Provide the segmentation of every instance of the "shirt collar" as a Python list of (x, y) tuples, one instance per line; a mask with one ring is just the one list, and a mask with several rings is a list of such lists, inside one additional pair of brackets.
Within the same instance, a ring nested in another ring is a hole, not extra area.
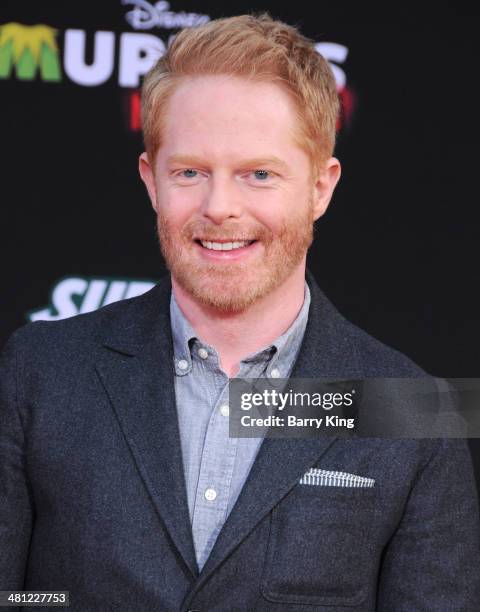
[[(258, 361), (269, 361), (267, 375), (276, 378), (284, 378), (288, 377), (301, 345), (308, 318), (309, 307), (311, 301), (310, 290), (305, 280), (304, 289), (304, 299), (303, 304), (296, 318), (285, 332), (268, 345), (251, 354), (247, 355), (241, 362), (240, 376), (242, 371), (242, 364)], [(170, 317), (173, 342), (175, 369), (177, 375), (182, 376), (192, 371), (192, 349), (195, 342), (202, 342), (178, 306), (172, 290), (170, 302)], [(206, 347), (206, 343), (201, 343)]]

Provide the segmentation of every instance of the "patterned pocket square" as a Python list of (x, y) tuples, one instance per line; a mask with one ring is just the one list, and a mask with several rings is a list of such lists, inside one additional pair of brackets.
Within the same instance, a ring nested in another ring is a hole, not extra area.
[(327, 486), (344, 487), (364, 487), (372, 488), (375, 484), (375, 479), (361, 476), (354, 474), (343, 472), (325, 470), (317, 468), (312, 468), (304, 474), (298, 483), (305, 485)]

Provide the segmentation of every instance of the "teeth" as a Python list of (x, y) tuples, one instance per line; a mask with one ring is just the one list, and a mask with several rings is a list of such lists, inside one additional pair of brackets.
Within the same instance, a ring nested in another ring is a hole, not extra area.
[(203, 241), (202, 239), (201, 243), (203, 247), (214, 250), (230, 250), (243, 247), (250, 244), (253, 241), (241, 241), (221, 243), (217, 242)]

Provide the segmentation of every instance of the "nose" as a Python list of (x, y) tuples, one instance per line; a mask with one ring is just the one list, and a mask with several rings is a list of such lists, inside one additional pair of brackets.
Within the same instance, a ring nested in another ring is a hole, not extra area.
[(202, 214), (216, 224), (220, 224), (229, 218), (239, 218), (242, 213), (242, 205), (240, 199), (240, 193), (232, 178), (217, 175), (212, 177), (206, 194), (202, 203)]

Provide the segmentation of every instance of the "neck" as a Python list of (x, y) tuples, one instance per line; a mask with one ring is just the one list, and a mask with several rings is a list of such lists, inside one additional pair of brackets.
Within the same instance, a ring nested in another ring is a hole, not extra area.
[(231, 377), (238, 373), (240, 360), (248, 355), (256, 352), (272, 342), (286, 331), (296, 318), (303, 304), (304, 298), (305, 270), (305, 261), (283, 283), (267, 295), (259, 299), (242, 312), (226, 313), (199, 303), (177, 283), (172, 275), (172, 289), (179, 308), (201, 340), (215, 348), (219, 356), (222, 369)]

